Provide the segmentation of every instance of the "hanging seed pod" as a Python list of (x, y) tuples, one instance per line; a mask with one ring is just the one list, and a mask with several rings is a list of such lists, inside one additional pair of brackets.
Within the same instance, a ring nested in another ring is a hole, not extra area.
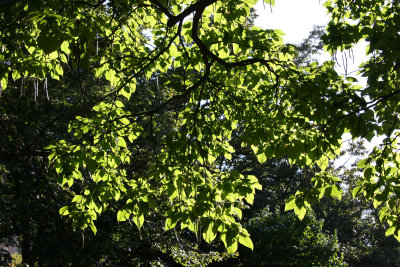
[(49, 98), (47, 86), (47, 78), (45, 78), (44, 81), (44, 87), (46, 94), (47, 100), (49, 100)]
[(36, 103), (36, 83), (34, 79), (33, 83), (34, 89), (34, 100)]
[(25, 91), (24, 89), (25, 77), (23, 76), (22, 75), (21, 80), (20, 93), (20, 97), (25, 96)]
[(34, 98), (35, 102), (36, 102), (38, 94), (38, 79), (34, 79)]

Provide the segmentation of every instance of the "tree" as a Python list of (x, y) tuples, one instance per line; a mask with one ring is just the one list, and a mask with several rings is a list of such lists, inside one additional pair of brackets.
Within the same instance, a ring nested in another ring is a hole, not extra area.
[(329, 266), (339, 266), (343, 264), (343, 260), (337, 240), (336, 236), (324, 234), (322, 230), (323, 222), (317, 220), (313, 214), (309, 214), (301, 221), (292, 213), (281, 214), (277, 212), (273, 214), (265, 211), (248, 221), (246, 226), (251, 234), (255, 245), (254, 253), (249, 253), (248, 249), (241, 253), (241, 262), (242, 266), (273, 265), (296, 266), (312, 266), (316, 265)]
[(324, 28), (325, 27), (321, 26), (314, 25), (313, 29), (310, 33), (308, 37), (303, 40), (300, 44), (296, 45), (297, 50), (298, 54), (294, 59), (295, 64), (297, 65), (306, 64), (304, 65), (310, 64), (317, 61), (313, 56), (315, 56), (319, 54), (323, 51), (323, 45), (324, 45), (321, 39), (322, 35), (326, 33)]
[[(324, 216), (319, 216), (318, 220), (313, 213), (307, 215), (300, 221), (293, 212), (284, 212), (286, 199), (294, 194), (300, 189), (312, 189), (311, 179), (317, 170), (305, 168), (301, 169), (297, 166), (289, 164), (286, 159), (269, 159), (261, 165), (250, 149), (239, 148), (233, 140), (235, 152), (232, 156), (231, 166), (244, 174), (257, 176), (262, 186), (262, 190), (256, 194), (253, 205), (244, 210), (241, 222), (248, 230), (254, 243), (254, 251), (243, 247), (238, 248), (239, 257), (228, 259), (220, 264), (215, 264), (211, 266), (254, 266), (259, 265), (268, 266), (272, 265), (299, 266), (319, 265), (324, 266), (336, 266), (343, 265), (342, 244), (339, 244), (335, 230), (323, 228), (323, 221), (331, 216), (335, 216), (334, 212), (329, 212)], [(313, 209), (320, 210), (320, 205), (314, 205)], [(328, 210), (323, 208), (324, 212)]]
[(370, 203), (361, 198), (353, 198), (352, 192), (359, 182), (362, 181), (362, 169), (356, 166), (357, 159), (364, 157), (367, 151), (361, 139), (354, 142), (350, 142), (349, 147), (342, 153), (349, 157), (353, 157), (353, 163), (341, 166), (332, 170), (342, 179), (341, 186), (344, 192), (341, 200), (333, 199), (324, 199), (319, 205), (315, 205), (314, 208), (317, 218), (324, 219), (324, 230), (330, 233), (336, 233), (342, 251), (344, 255), (344, 261), (351, 266), (373, 266), (381, 264), (388, 266), (398, 266), (399, 250), (400, 245), (393, 236), (385, 236), (385, 227), (379, 223), (379, 210)]
[[(0, 110), (2, 115), (0, 127), (3, 134), (0, 140), (1, 147), (0, 156), (0, 193), (2, 197), (0, 201), (0, 216), (1, 232), (0, 237), (2, 242), (11, 241), (11, 245), (16, 245), (14, 239), (17, 239), (25, 262), (33, 266), (36, 261), (42, 265), (51, 263), (55, 265), (63, 265), (70, 260), (82, 257), (82, 235), (78, 232), (74, 232), (69, 222), (62, 219), (56, 211), (71, 200), (70, 194), (59, 187), (53, 178), (54, 174), (47, 166), (47, 153), (42, 149), (50, 140), (59, 140), (65, 136), (66, 126), (69, 115), (74, 107), (61, 102), (62, 97), (58, 94), (63, 90), (53, 90), (52, 97), (52, 103), (46, 101), (37, 106), (32, 97), (19, 99), (20, 92), (16, 90), (6, 90), (2, 96)], [(56, 117), (60, 118), (46, 131), (41, 132), (43, 126), (52, 121)], [(80, 104), (71, 101), (75, 107)], [(44, 93), (39, 98), (46, 98)], [(90, 240), (86, 240), (87, 244), (91, 244)]]
[[(161, 263), (170, 265), (176, 262), (207, 262), (220, 260), (228, 256), (226, 253), (217, 253), (215, 248), (199, 249), (195, 241), (182, 231), (170, 232), (166, 233), (163, 229), (165, 218), (162, 199), (154, 199), (160, 209), (147, 218), (147, 225), (140, 230), (128, 224), (118, 225), (113, 210), (120, 207), (110, 205), (107, 212), (97, 221), (100, 231), (94, 236), (88, 230), (73, 231), (70, 221), (60, 218), (58, 210), (71, 201), (73, 195), (58, 186), (54, 177), (54, 171), (48, 168), (46, 158), (48, 154), (43, 149), (44, 144), (58, 141), (67, 136), (68, 120), (76, 115), (76, 111), (87, 104), (85, 95), (101, 95), (107, 88), (107, 84), (94, 78), (87, 72), (78, 73), (65, 67), (65, 74), (59, 84), (49, 84), (51, 98), (48, 102), (45, 94), (39, 94), (36, 103), (33, 97), (23, 96), (19, 99), (20, 92), (16, 90), (7, 90), (3, 92), (1, 109), (2, 117), (0, 128), (3, 134), (0, 143), (2, 147), (0, 161), (1, 166), (0, 179), (0, 190), (2, 197), (0, 201), (0, 241), (20, 247), (23, 261), (33, 266), (36, 262), (39, 266), (78, 265), (121, 264), (127, 266), (140, 264)], [(146, 165), (157, 152), (157, 136), (149, 136), (141, 141), (141, 153), (126, 171), (146, 173), (147, 169)], [(135, 94), (135, 103), (147, 108), (162, 102), (164, 95), (151, 95), (150, 104), (148, 92), (157, 87), (155, 78), (138, 84), (140, 94)], [(171, 118), (164, 116), (157, 119), (159, 135), (171, 128)], [(77, 75), (84, 90), (80, 90), (76, 83)], [(66, 86), (76, 89), (67, 94)], [(146, 133), (152, 132), (146, 128)], [(45, 125), (46, 129), (41, 128)]]
[(385, 137), (379, 146), (378, 144), (367, 158), (360, 161), (358, 166), (364, 169), (363, 178), (353, 192), (353, 196), (361, 195), (368, 200), (372, 200), (375, 208), (380, 207), (379, 218), (381, 222), (387, 222), (390, 227), (386, 230), (387, 235), (394, 235), (399, 240), (400, 225), (398, 220), (400, 213), (398, 196), (399, 192), (398, 173), (398, 167), (400, 157), (398, 153), (399, 131), (399, 116), (398, 97), (399, 93), (398, 44), (399, 35), (397, 30), (399, 26), (397, 18), (400, 10), (400, 5), (394, 1), (368, 1), (363, 3), (359, 10), (359, 1), (327, 1), (326, 5), (332, 17), (332, 21), (328, 24), (328, 33), (324, 39), (327, 50), (334, 54), (341, 51), (347, 56), (351, 51), (352, 46), (361, 40), (365, 40), (369, 44), (367, 52), (371, 59), (361, 65), (358, 73), (367, 78), (368, 84), (366, 88), (357, 90), (364, 100), (361, 106), (347, 117), (355, 124), (351, 129), (351, 133), (354, 138), (359, 137), (369, 140), (376, 135)]
[[(233, 153), (232, 136), (238, 133), (241, 146), (252, 149), (259, 161), (264, 162), (269, 158), (286, 158), (289, 163), (304, 167), (318, 166), (319, 172), (312, 178), (315, 188), (299, 191), (287, 201), (286, 209), (293, 209), (302, 220), (310, 206), (324, 196), (341, 197), (340, 180), (327, 170), (329, 160), (339, 154), (342, 134), (350, 130), (353, 137), (372, 138), (374, 132), (388, 135), (385, 144), (360, 165), (375, 162), (366, 169), (364, 182), (354, 192), (365, 192), (367, 197), (379, 196), (377, 200), (389, 205), (382, 210), (382, 218), (392, 225), (387, 234), (398, 233), (396, 198), (389, 197), (394, 194), (397, 157), (394, 145), (397, 139), (397, 94), (396, 51), (392, 44), (375, 42), (378, 33), (385, 32), (384, 38), (396, 38), (397, 30), (381, 31), (378, 25), (396, 25), (399, 5), (388, 1), (366, 2), (356, 11), (360, 3), (335, 1), (336, 8), (330, 8), (333, 17), (325, 42), (328, 49), (344, 48), (366, 35), (371, 39), (372, 49), (382, 63), (368, 62), (363, 71), (370, 79), (368, 88), (360, 88), (351, 77), (341, 77), (334, 71), (332, 62), (298, 67), (294, 63), (295, 47), (283, 44), (280, 31), (243, 27), (255, 1), (245, 0), (219, 1), (215, 0), (181, 1), (134, 0), (114, 1), (55, 1), (22, 3), (11, 1), (4, 3), (0, 14), (2, 48), (0, 78), (2, 90), (18, 90), (12, 79), (18, 80), (20, 86), (33, 85), (36, 98), (39, 84), (56, 83), (64, 73), (63, 66), (72, 68), (79, 78), (82, 72), (90, 72), (99, 80), (110, 84), (108, 91), (101, 95), (87, 96), (87, 104), (75, 110), (77, 116), (68, 127), (69, 135), (62, 140), (47, 146), (50, 162), (57, 173), (58, 181), (65, 190), (74, 194), (71, 204), (60, 209), (61, 215), (68, 215), (77, 229), (89, 227), (96, 233), (95, 222), (101, 214), (116, 207), (118, 222), (132, 219), (139, 229), (151, 214), (160, 210), (155, 199), (167, 199), (165, 229), (186, 228), (210, 243), (218, 236), (230, 253), (234, 253), (240, 244), (254, 248), (248, 232), (240, 223), (242, 207), (253, 203), (255, 191), (262, 188), (256, 177), (228, 167)], [(179, 69), (148, 95), (162, 95), (167, 99), (153, 108), (134, 102), (135, 92), (142, 89), (137, 86), (140, 80), (167, 76), (172, 68)], [(144, 152), (141, 146), (143, 139), (155, 132), (161, 132), (157, 148), (157, 156), (148, 161), (148, 171), (144, 173), (129, 168)], [(371, 26), (357, 35), (358, 26), (350, 27), (342, 21), (347, 16), (361, 17), (360, 25)], [(173, 130), (162, 133), (156, 120), (166, 117), (172, 118)], [(372, 174), (387, 174), (388, 179), (371, 180)], [(372, 24), (371, 13), (383, 22)], [(334, 35), (339, 28), (339, 39)], [(379, 13), (381, 5), (387, 6)], [(350, 7), (353, 12), (344, 12)]]

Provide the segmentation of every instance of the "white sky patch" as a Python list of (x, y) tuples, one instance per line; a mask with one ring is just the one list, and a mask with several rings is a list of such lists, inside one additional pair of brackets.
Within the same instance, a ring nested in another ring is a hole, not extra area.
[(283, 37), (284, 41), (288, 43), (297, 44), (307, 37), (309, 33), (313, 28), (314, 25), (326, 25), (329, 21), (329, 16), (326, 9), (322, 4), (325, 1), (313, 0), (276, 0), (275, 6), (270, 7), (269, 0), (261, 0), (254, 6), (257, 11), (258, 17), (255, 21), (255, 25), (264, 29), (279, 29), (286, 33)]
[[(276, 0), (275, 6), (271, 7), (268, 0), (259, 0), (255, 6), (258, 16), (255, 22), (255, 26), (265, 29), (281, 29), (285, 34), (283, 38), (286, 43), (297, 44), (301, 43), (309, 34), (312, 30), (314, 25), (322, 26), (326, 26), (330, 20), (330, 16), (327, 12), (327, 9), (323, 6), (324, 0)], [(342, 57), (341, 53), (337, 54), (337, 64), (335, 68), (341, 75), (347, 75), (355, 77), (358, 71), (358, 66), (367, 59), (366, 54), (366, 43), (362, 42), (355, 46), (350, 54), (348, 52)], [(331, 60), (331, 56), (326, 52), (318, 56), (318, 60), (323, 61)], [(365, 86), (366, 82), (359, 78), (361, 85)]]

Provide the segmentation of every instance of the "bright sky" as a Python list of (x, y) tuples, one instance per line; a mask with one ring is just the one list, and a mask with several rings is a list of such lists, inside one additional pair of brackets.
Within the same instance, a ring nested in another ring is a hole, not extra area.
[(276, 0), (276, 4), (271, 8), (269, 4), (269, 0), (259, 0), (255, 7), (259, 15), (255, 22), (256, 25), (263, 28), (280, 29), (286, 33), (284, 37), (285, 42), (296, 44), (301, 42), (308, 34), (312, 29), (314, 25), (326, 25), (329, 21), (329, 17), (325, 9), (322, 4), (325, 1), (313, 0)]
[[(266, 29), (279, 29), (286, 33), (283, 38), (286, 43), (299, 44), (308, 36), (314, 25), (326, 26), (330, 19), (326, 9), (323, 5), (325, 0), (275, 0), (275, 6), (270, 7), (269, 0), (259, 0), (255, 7), (258, 15), (259, 15), (255, 22), (256, 26)], [(353, 49), (354, 61), (347, 56), (347, 72), (354, 76), (360, 63), (366, 60), (365, 53), (366, 44), (360, 44)], [(337, 55), (339, 65), (336, 66), (336, 70), (340, 73), (344, 75), (346, 71), (343, 67), (342, 58), (342, 54)], [(330, 54), (326, 53), (318, 58), (321, 60), (331, 60)], [(365, 81), (361, 81), (361, 85), (363, 85)]]

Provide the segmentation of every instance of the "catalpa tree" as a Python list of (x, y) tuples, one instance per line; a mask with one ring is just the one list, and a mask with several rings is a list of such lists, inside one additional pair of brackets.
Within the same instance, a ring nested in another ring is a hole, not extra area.
[[(313, 179), (315, 186), (312, 190), (298, 192), (287, 201), (286, 210), (293, 210), (302, 219), (310, 206), (324, 196), (341, 197), (340, 180), (326, 170), (329, 162), (339, 154), (344, 133), (350, 132), (353, 138), (371, 138), (376, 135), (385, 135), (386, 139), (359, 166), (366, 166), (363, 182), (354, 190), (354, 196), (363, 195), (381, 206), (381, 219), (391, 226), (387, 233), (399, 236), (398, 163), (398, 73), (399, 3), (384, 0), (364, 1), (339, 0), (325, 3), (332, 17), (325, 40), (326, 49), (333, 54), (350, 48), (363, 38), (370, 42), (369, 52), (373, 57), (361, 67), (361, 73), (369, 78), (366, 89), (356, 85), (356, 78), (339, 76), (334, 69), (334, 62), (315, 63), (300, 67), (294, 64), (296, 47), (283, 43), (280, 30), (265, 30), (249, 25), (248, 19), (255, 0), (199, 0), (43, 1), (18, 2), (10, 0), (2, 4), (0, 14), (2, 50), (0, 76), (2, 90), (24, 90), (29, 86), (37, 97), (42, 85), (51, 99), (51, 84), (58, 83), (67, 67), (77, 73), (87, 72), (105, 82), (105, 92), (93, 98), (91, 104), (77, 111), (78, 116), (69, 123), (70, 137), (48, 146), (50, 164), (54, 167), (60, 185), (76, 194), (71, 203), (60, 210), (60, 214), (69, 216), (77, 228), (89, 227), (96, 233), (95, 220), (113, 203), (118, 202), (117, 219), (123, 221), (132, 220), (140, 229), (149, 214), (158, 208), (155, 200), (164, 199), (167, 205), (165, 229), (188, 228), (209, 243), (217, 237), (221, 239), (230, 253), (235, 253), (239, 243), (253, 249), (249, 233), (240, 224), (242, 209), (253, 202), (255, 191), (262, 188), (255, 176), (243, 174), (228, 166), (235, 148), (230, 144), (233, 136), (244, 146), (252, 149), (261, 163), (270, 158), (285, 158), (301, 167), (317, 165), (320, 171)], [(154, 147), (157, 156), (149, 158), (148, 169), (145, 174), (133, 171), (129, 167), (142, 153), (143, 139), (156, 134), (158, 138)], [(153, 96), (162, 96), (163, 101), (154, 105), (144, 105), (137, 95), (147, 95), (149, 102)], [(156, 81), (157, 87), (142, 93), (148, 80)], [(159, 125), (164, 118), (171, 124), (167, 132)]]

